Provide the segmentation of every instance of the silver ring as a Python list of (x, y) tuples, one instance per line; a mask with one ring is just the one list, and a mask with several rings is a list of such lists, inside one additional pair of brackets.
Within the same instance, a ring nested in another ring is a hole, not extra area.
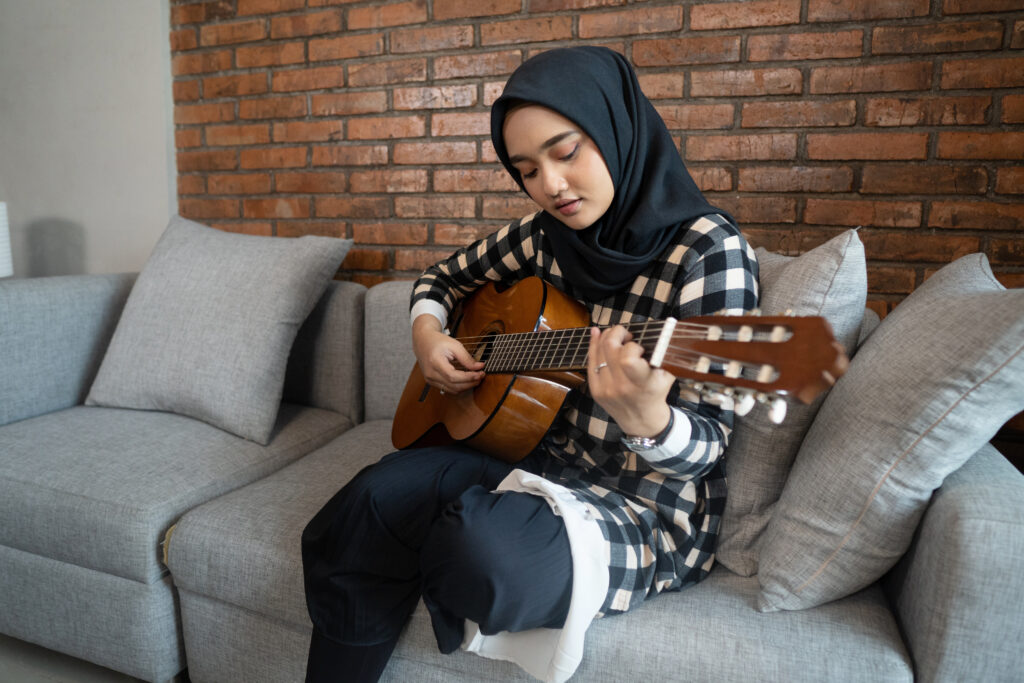
[(441, 395), (445, 395), (445, 390), (443, 389), (439, 389), (439, 394)]
[(604, 362), (602, 362), (597, 366), (595, 370), (595, 374), (599, 373), (600, 372), (602, 368), (607, 367), (608, 363)]

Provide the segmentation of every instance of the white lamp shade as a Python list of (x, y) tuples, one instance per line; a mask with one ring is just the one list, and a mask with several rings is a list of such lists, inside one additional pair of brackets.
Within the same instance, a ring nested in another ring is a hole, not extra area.
[(7, 221), (7, 202), (0, 202), (0, 278), (7, 278), (7, 276), (14, 274), (14, 264), (11, 260), (10, 251), (10, 225)]
[(5, 202), (0, 202), (0, 277), (7, 277), (13, 275), (13, 266), (7, 206)]

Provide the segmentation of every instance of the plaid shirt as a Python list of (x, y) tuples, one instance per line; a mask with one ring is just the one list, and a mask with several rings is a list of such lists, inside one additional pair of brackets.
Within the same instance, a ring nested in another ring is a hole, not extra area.
[[(680, 452), (642, 457), (622, 444), (623, 432), (588, 393), (586, 384), (569, 392), (562, 409), (530, 460), (544, 477), (569, 489), (587, 507), (602, 529), (610, 559), (608, 592), (601, 614), (622, 613), (662, 590), (677, 590), (701, 580), (711, 569), (726, 489), (722, 455), (734, 420), (731, 400), (709, 402), (677, 380), (667, 397), (677, 421), (681, 418), (690, 422), (691, 436)], [(697, 219), (628, 288), (600, 301), (583, 301), (594, 324), (601, 326), (671, 317), (681, 319), (728, 310), (738, 312), (756, 308), (758, 296), (756, 256), (734, 224), (716, 213)], [(580, 299), (570, 283), (563, 278), (546, 237), (529, 216), (504, 227), (427, 269), (415, 284), (413, 295), (414, 316), (419, 301), (436, 301), (449, 315), (455, 303), (488, 281), (514, 282), (535, 275), (576, 299)]]

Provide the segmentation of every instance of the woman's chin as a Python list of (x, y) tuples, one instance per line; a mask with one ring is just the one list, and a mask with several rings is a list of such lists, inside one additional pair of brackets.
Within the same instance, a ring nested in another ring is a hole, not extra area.
[(588, 219), (584, 216), (579, 213), (568, 216), (564, 216), (557, 213), (549, 213), (551, 216), (567, 227), (575, 231), (582, 231), (592, 226), (597, 221)]

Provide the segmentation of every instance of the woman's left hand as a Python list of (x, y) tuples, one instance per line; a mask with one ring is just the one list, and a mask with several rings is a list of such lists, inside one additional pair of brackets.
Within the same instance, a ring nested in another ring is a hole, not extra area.
[(627, 436), (655, 436), (666, 428), (672, 411), (667, 402), (668, 393), (675, 379), (672, 374), (662, 369), (653, 367), (642, 357), (643, 349), (639, 344), (631, 341), (632, 335), (620, 324), (602, 331), (593, 326), (589, 343), (587, 377), (591, 395), (609, 414)]

